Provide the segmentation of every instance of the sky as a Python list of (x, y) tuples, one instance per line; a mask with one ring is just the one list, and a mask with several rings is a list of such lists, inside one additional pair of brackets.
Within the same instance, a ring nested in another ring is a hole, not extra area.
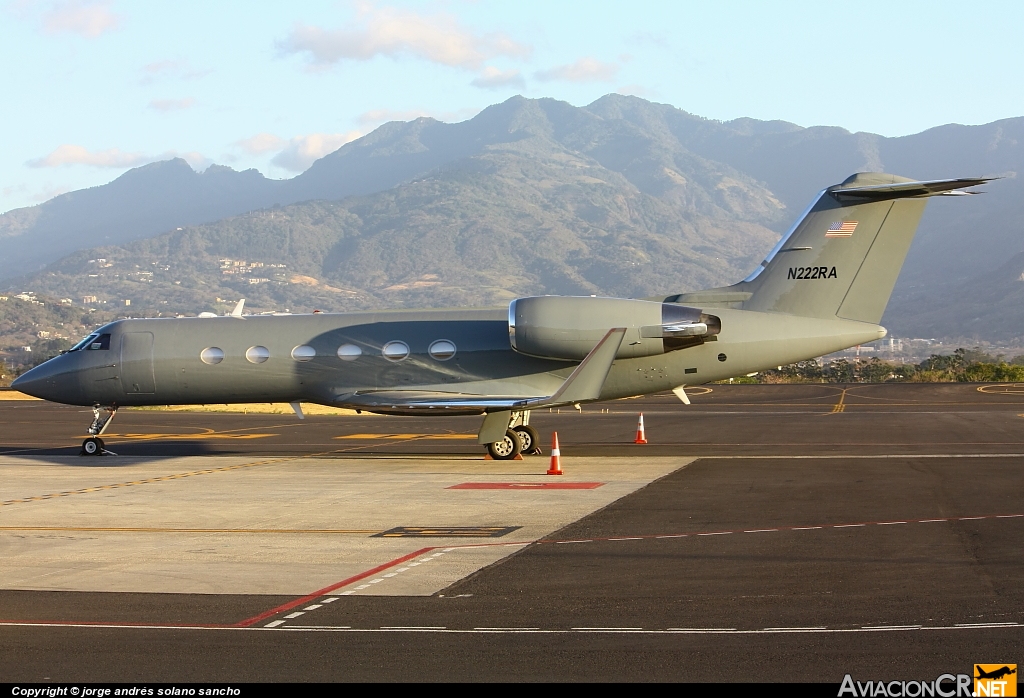
[(1024, 2), (832, 2), (597, 2), (427, 0), (402, 2), (332, 0), (288, 3), (84, 0), (0, 0), (0, 211), (34, 205), (66, 191), (100, 185), (143, 163), (179, 156), (200, 171), (214, 163), (240, 169), (255, 168), (274, 179), (292, 178), (319, 158), (387, 121), (429, 116), (450, 122), (466, 120), (487, 106), (517, 95), (555, 98), (581, 107), (610, 92), (631, 94), (713, 119), (783, 119), (803, 126), (830, 125), (891, 136), (909, 135), (945, 123), (979, 124), (1024, 115)]

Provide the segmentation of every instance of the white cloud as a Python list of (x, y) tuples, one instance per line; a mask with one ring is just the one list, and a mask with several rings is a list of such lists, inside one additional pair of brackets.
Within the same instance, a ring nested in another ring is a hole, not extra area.
[(492, 66), (487, 66), (471, 83), (472, 86), (488, 89), (498, 89), (508, 87), (512, 87), (525, 88), (525, 82), (519, 70), (511, 69), (506, 71), (502, 71)]
[(286, 145), (287, 141), (273, 134), (262, 132), (250, 138), (238, 141), (234, 144), (250, 154), (256, 155), (268, 152), (280, 150)]
[(489, 58), (496, 56), (527, 57), (532, 49), (501, 33), (477, 35), (460, 25), (455, 18), (447, 15), (426, 16), (394, 8), (362, 6), (358, 23), (341, 29), (329, 30), (314, 26), (296, 24), (286, 39), (278, 44), (283, 53), (306, 54), (314, 68), (324, 68), (343, 60), (369, 60), (380, 55), (393, 57), (409, 55), (447, 66), (477, 69)]
[(70, 32), (89, 38), (96, 38), (104, 33), (118, 28), (121, 18), (112, 12), (110, 0), (91, 1), (87, 0), (65, 0), (51, 6), (42, 18), (44, 30), (48, 33)]
[(159, 111), (166, 112), (187, 109), (195, 105), (196, 101), (193, 97), (179, 99), (159, 99), (153, 100), (149, 103), (149, 107)]
[(116, 148), (100, 151), (90, 151), (82, 146), (71, 144), (63, 144), (44, 157), (31, 160), (26, 163), (30, 167), (38, 168), (82, 164), (97, 167), (103, 167), (124, 168), (137, 166), (156, 159), (140, 153), (126, 153)]
[(345, 144), (362, 136), (362, 131), (351, 131), (343, 134), (324, 134), (318, 133), (294, 137), (288, 140), (284, 148), (272, 159), (271, 163), (281, 168), (296, 172), (305, 171), (316, 160), (336, 150)]
[(619, 70), (619, 66), (615, 64), (602, 62), (590, 57), (584, 57), (571, 64), (557, 66), (548, 70), (536, 72), (535, 77), (540, 81), (595, 82), (607, 82), (613, 80)]
[(196, 170), (203, 169), (213, 163), (199, 152), (178, 153), (177, 151), (168, 151), (158, 155), (148, 155), (141, 153), (124, 152), (116, 148), (99, 151), (91, 151), (82, 146), (71, 144), (63, 144), (46, 156), (28, 161), (27, 166), (35, 168), (48, 168), (75, 165), (85, 165), (94, 167), (124, 169), (135, 167), (149, 163), (179, 157), (184, 159)]

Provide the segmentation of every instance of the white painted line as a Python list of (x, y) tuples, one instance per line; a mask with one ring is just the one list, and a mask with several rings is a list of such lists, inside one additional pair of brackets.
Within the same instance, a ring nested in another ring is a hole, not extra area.
[(643, 538), (639, 537), (622, 537), (618, 538), (610, 538), (606, 540), (613, 541), (637, 540), (643, 540)]
[(748, 533), (767, 532), (772, 532), (777, 531), (780, 529), (773, 528), (771, 529), (766, 529), (746, 530), (742, 532)]
[(359, 586), (358, 587), (357, 585), (356, 590), (360, 590), (364, 589), (369, 588), (370, 585), (368, 584), (364, 584)]
[(856, 527), (862, 527), (867, 525), (865, 524), (848, 524), (844, 525), (834, 525), (831, 527), (835, 528)]
[(409, 563), (409, 567), (413, 567), (418, 566), (422, 563), (416, 562), (411, 562), (413, 563)]
[(397, 572), (393, 572), (391, 573), (389, 573), (382, 576), (385, 578), (391, 578), (397, 576)]
[(523, 627), (519, 628), (515, 627), (478, 627), (473, 630), (482, 631), (507, 632), (539, 631), (541, 629), (537, 627)]
[(944, 522), (949, 521), (946, 519), (931, 519), (927, 520), (924, 520), (918, 521), (922, 523), (927, 522)]
[(733, 533), (733, 531), (724, 531), (720, 532), (700, 533), (696, 535), (701, 536), (724, 535)]
[(380, 630), (447, 630), (446, 626), (381, 626)]
[(295, 612), (285, 616), (286, 619), (291, 619), (296, 618), (304, 614), (304, 612), (300, 611), (299, 612)]
[(444, 552), (438, 552), (431, 556), (433, 558), (439, 557), (445, 554)]
[(572, 630), (579, 631), (639, 631), (644, 629), (640, 627), (573, 627)]
[(736, 628), (677, 628), (671, 627), (666, 629), (667, 631), (678, 632), (715, 632), (736, 631)]
[(1011, 622), (991, 622), (987, 623), (960, 623), (956, 624), (956, 627), (965, 628), (975, 628), (998, 627), (1018, 627), (1022, 624)]
[(561, 544), (582, 543), (588, 543), (594, 541), (590, 539), (584, 539), (582, 540), (574, 540), (560, 541), (556, 541), (557, 544)]
[(958, 520), (978, 520), (986, 518), (986, 517), (977, 516), (975, 517), (959, 517)]
[(814, 631), (826, 630), (826, 626), (819, 626), (817, 627), (770, 627), (762, 629), (765, 631)]
[(860, 626), (866, 630), (898, 630), (921, 629), (922, 625), (883, 625), (879, 626)]
[(323, 606), (321, 605), (323, 604), (315, 604), (302, 609), (305, 611), (310, 611), (315, 610)]
[(893, 521), (891, 522), (878, 522), (877, 525), (892, 525), (905, 524), (908, 522), (904, 521)]
[(322, 603), (325, 604), (331, 603), (339, 599), (337, 598), (339, 597), (331, 597), (322, 600)]
[(375, 584), (384, 581), (384, 579), (382, 578), (378, 578), (369, 581), (368, 584)]
[(403, 567), (396, 570), (395, 571), (396, 573), (400, 573), (408, 570), (410, 568), (406, 567)]
[[(420, 563), (426, 563), (432, 561), (432, 558), (426, 557), (428, 558), (423, 558), (418, 561)], [(415, 564), (417, 563), (413, 563), (411, 564)]]
[(670, 535), (660, 535), (654, 537), (660, 539), (677, 538), (688, 537), (689, 534), (674, 534)]
[(269, 623), (262, 627), (269, 628), (273, 628), (278, 626), (284, 623), (284, 620), (276, 620)]
[(1014, 515), (997, 515), (996, 518), (1013, 518), (1024, 517), (1024, 514), (1018, 514)]
[(824, 527), (820, 526), (812, 526), (808, 527), (794, 527), (790, 529), (792, 530), (814, 530), (821, 529)]
[(349, 590), (342, 592), (341, 596), (342, 595), (345, 596), (353, 594), (355, 590)]

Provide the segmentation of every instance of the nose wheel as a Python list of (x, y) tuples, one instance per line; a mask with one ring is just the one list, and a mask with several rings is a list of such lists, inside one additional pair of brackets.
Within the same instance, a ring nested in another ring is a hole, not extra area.
[(84, 440), (82, 446), (82, 451), (84, 455), (91, 456), (99, 455), (104, 452), (104, 443), (102, 439), (94, 437), (91, 437)]
[(116, 406), (101, 407), (96, 405), (93, 409), (94, 419), (87, 431), (91, 435), (83, 441), (81, 455), (87, 456), (116, 455), (105, 449), (101, 436), (109, 425), (117, 410)]

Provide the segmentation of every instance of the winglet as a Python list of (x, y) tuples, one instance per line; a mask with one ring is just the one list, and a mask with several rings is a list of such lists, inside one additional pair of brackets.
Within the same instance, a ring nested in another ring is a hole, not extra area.
[(626, 328), (614, 328), (609, 331), (551, 397), (541, 400), (546, 404), (574, 403), (597, 400), (626, 332)]
[(234, 317), (242, 317), (242, 312), (244, 305), (245, 301), (244, 297), (238, 301), (236, 305), (229, 315), (229, 316)]

